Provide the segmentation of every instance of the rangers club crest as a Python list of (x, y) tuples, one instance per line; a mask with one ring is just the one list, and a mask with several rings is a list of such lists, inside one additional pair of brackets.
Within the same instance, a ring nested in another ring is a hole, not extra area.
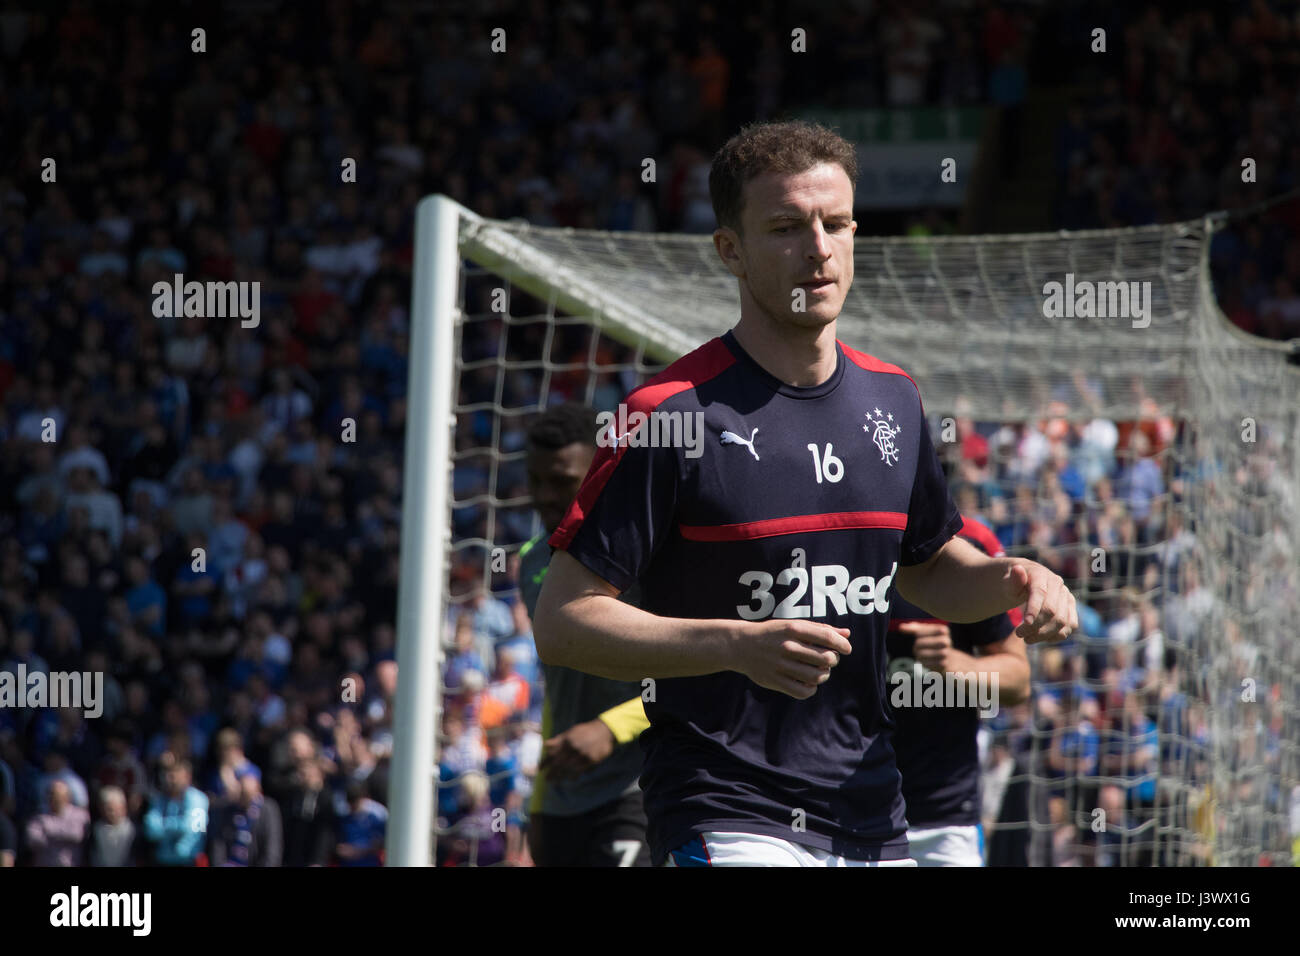
[(865, 416), (870, 423), (863, 426), (863, 430), (871, 435), (871, 440), (880, 451), (882, 456), (882, 460), (891, 466), (897, 461), (899, 452), (894, 440), (901, 430), (901, 425), (892, 425), (893, 419), (892, 413), (886, 415), (878, 408), (874, 408), (874, 418), (871, 413)]

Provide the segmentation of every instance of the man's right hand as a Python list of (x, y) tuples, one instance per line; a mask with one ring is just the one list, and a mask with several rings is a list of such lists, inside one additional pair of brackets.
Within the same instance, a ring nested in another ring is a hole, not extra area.
[(780, 692), (800, 700), (810, 698), (820, 685), (827, 680), (833, 667), (837, 665), (841, 656), (851, 653), (852, 647), (848, 640), (849, 630), (811, 621), (794, 619), (775, 619), (762, 622), (738, 622), (740, 629), (735, 645), (737, 662), (732, 668), (762, 687)]

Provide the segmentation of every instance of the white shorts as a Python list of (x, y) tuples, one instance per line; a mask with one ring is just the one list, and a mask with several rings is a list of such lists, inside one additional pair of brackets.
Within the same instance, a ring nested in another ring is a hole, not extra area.
[(811, 867), (866, 867), (917, 866), (914, 859), (872, 861), (845, 858), (818, 848), (806, 846), (775, 837), (757, 834), (709, 831), (696, 837), (683, 846), (669, 853), (667, 866), (788, 866)]
[(920, 867), (983, 867), (983, 838), (982, 827), (977, 825), (912, 829), (907, 832), (912, 856)]

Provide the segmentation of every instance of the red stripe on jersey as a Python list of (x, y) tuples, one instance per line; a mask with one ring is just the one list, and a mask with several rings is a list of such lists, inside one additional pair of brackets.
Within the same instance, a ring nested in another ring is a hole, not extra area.
[(879, 528), (905, 530), (907, 523), (907, 514), (892, 512), (842, 512), (796, 516), (731, 524), (708, 526), (679, 525), (679, 529), (683, 537), (689, 540), (711, 542), (747, 540), (796, 533), (851, 529), (866, 529)]
[[(718, 375), (738, 361), (719, 336), (682, 357), (628, 395), (624, 400), (629, 416), (635, 412), (649, 413), (674, 395), (696, 387)], [(591, 466), (576, 497), (558, 528), (549, 540), (551, 548), (565, 550), (573, 539), (590, 509), (609, 480), (629, 446), (627, 442), (620, 442), (618, 447), (598, 447)]]
[(868, 354), (849, 347), (840, 340), (839, 344), (847, 355), (856, 365), (870, 371), (902, 375), (907, 378), (916, 386), (915, 382), (908, 373), (897, 366), (878, 359)]

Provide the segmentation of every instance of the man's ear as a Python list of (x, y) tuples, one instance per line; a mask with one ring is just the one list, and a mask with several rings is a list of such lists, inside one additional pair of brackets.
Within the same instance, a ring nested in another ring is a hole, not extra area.
[(719, 227), (713, 234), (715, 249), (726, 267), (738, 278), (745, 277), (745, 269), (740, 253), (742, 239), (737, 231), (729, 227)]

